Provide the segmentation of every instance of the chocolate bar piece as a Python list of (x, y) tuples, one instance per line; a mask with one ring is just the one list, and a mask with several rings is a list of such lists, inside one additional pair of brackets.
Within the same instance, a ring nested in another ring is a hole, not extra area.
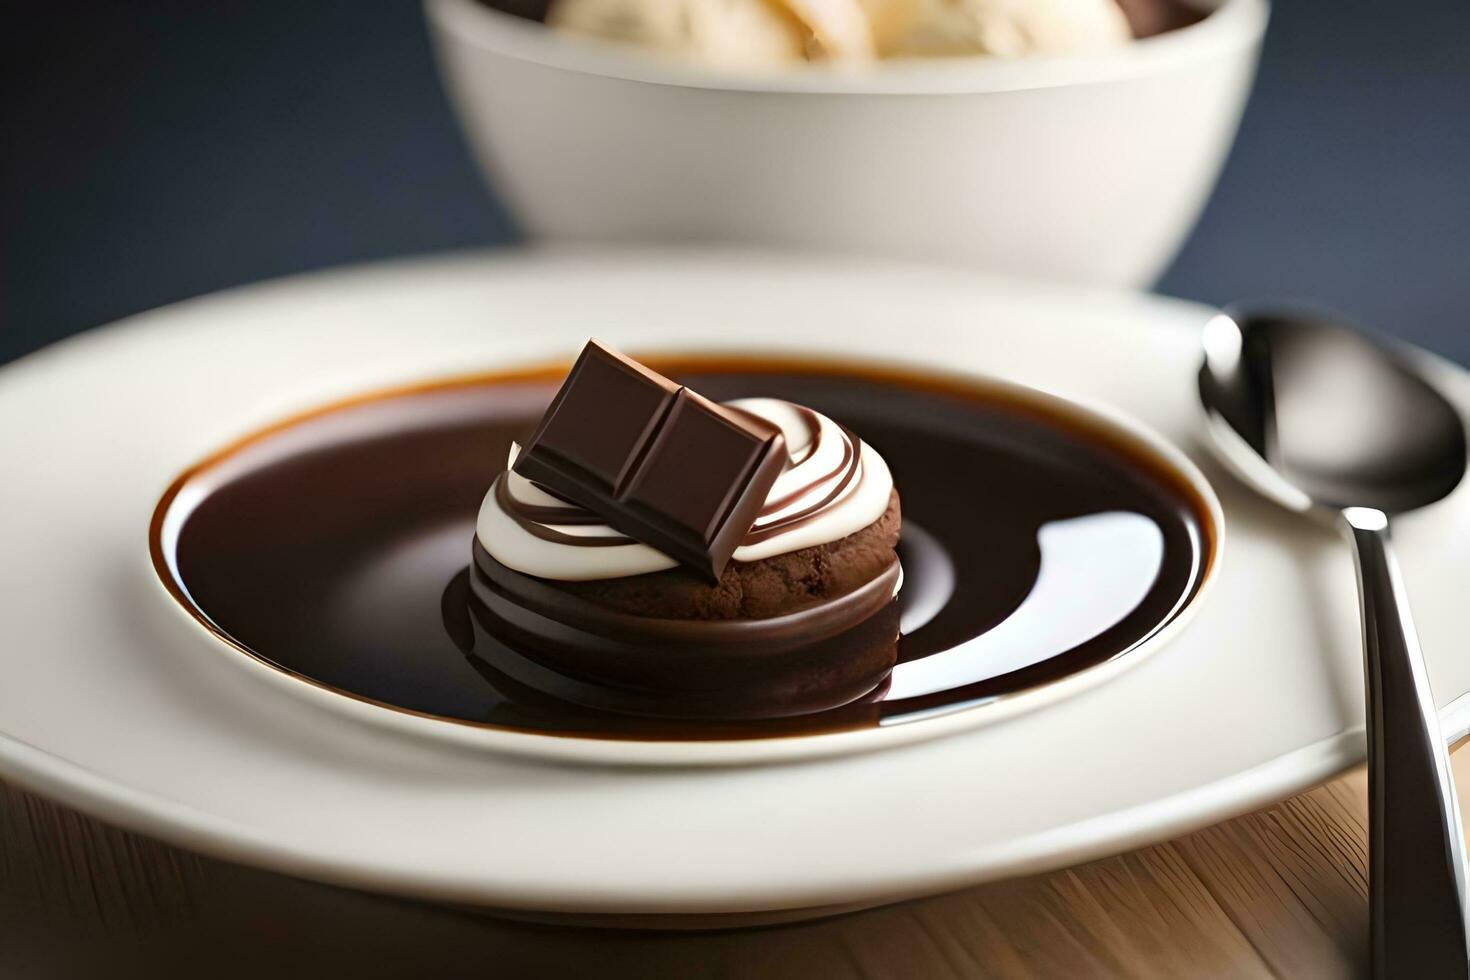
[(781, 430), (759, 418), (730, 411), (594, 341), (589, 341), (514, 465), (515, 472), (550, 491), (599, 514), (613, 528), (651, 546), (716, 580), (754, 521), (788, 457)]

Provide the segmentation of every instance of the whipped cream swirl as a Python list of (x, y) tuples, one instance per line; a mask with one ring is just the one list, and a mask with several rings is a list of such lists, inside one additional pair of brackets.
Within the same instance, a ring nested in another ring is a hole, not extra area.
[[(777, 399), (755, 398), (728, 402), (727, 407), (759, 417), (783, 429), (789, 456), (785, 469), (775, 482), (758, 517), (733, 556), (735, 562), (751, 562), (838, 540), (877, 521), (887, 508), (893, 484), (886, 462), (873, 448), (830, 419), (810, 409)], [(501, 564), (528, 575), (555, 580), (590, 580), (633, 576), (677, 567), (678, 561), (609, 527), (596, 514), (553, 495), (511, 471), (519, 448), (513, 445), (507, 467), (485, 496), (477, 521), (477, 538), (482, 547)]]

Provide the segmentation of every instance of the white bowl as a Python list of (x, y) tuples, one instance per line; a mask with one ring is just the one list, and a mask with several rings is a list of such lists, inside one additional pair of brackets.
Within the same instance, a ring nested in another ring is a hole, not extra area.
[(862, 71), (811, 67), (752, 74), (711, 71), (612, 44), (565, 36), (467, 0), (425, 0), (447, 88), (478, 159), (530, 233), (539, 239), (584, 241), (733, 241), (948, 261), (1018, 276), (1140, 286), (1156, 279), (1194, 223), (1230, 147), (1252, 79), (1268, 12), (1266, 0), (1223, 0), (1211, 15), (1194, 25), (1087, 58), (957, 59), (884, 63)]

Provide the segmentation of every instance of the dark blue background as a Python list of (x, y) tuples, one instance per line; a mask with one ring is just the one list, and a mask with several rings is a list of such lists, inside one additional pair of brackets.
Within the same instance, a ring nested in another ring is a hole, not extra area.
[[(0, 25), (0, 198), (0, 363), (79, 330), (183, 297), (266, 277), (360, 260), (514, 240), (513, 223), (478, 182), (436, 81), (419, 6), (407, 0), (60, 2), (12, 5)], [(1193, 238), (1160, 286), (1164, 292), (1216, 302), (1242, 298), (1290, 298), (1333, 307), (1470, 364), (1470, 2), (1425, 0), (1399, 5), (1333, 0), (1278, 0), (1257, 92), (1218, 192)]]

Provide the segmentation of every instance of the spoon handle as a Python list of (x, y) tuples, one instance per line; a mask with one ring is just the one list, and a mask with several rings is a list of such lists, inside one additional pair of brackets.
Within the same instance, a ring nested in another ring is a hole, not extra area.
[(1374, 976), (1470, 977), (1465, 916), (1465, 848), (1458, 806), (1447, 753), (1399, 566), (1391, 550), (1387, 516), (1374, 509), (1352, 508), (1343, 513), (1355, 551), (1364, 626), (1370, 811), (1369, 836), (1371, 942)]

